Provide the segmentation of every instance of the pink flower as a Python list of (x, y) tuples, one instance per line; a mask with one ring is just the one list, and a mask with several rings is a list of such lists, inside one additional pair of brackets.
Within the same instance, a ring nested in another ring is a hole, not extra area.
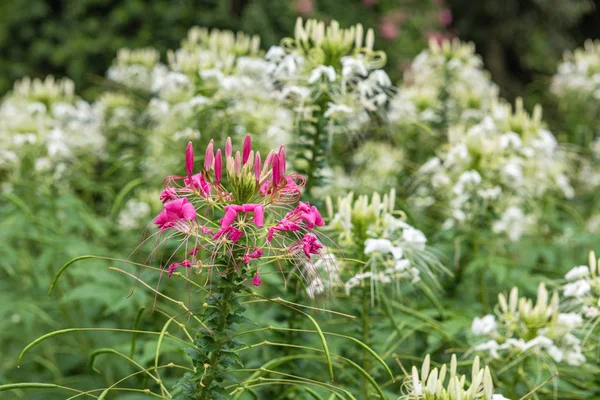
[(384, 20), (380, 25), (379, 28), (382, 38), (389, 40), (395, 39), (398, 35), (399, 34), (399, 30), (398, 26), (394, 23), (388, 20)]
[(201, 232), (204, 234), (213, 234), (213, 231), (210, 229), (206, 228), (206, 226), (202, 226), (201, 228)]
[(443, 8), (440, 12), (438, 16), (440, 24), (445, 27), (446, 27), (450, 26), (453, 20), (453, 16), (451, 10), (447, 8)]
[(318, 239), (314, 235), (310, 234), (306, 234), (301, 241), (301, 244), (304, 252), (308, 259), (310, 259), (312, 254), (319, 254), (319, 249), (323, 248), (323, 245), (319, 243)]
[(295, 231), (301, 228), (300, 223), (305, 223), (307, 228), (313, 229), (316, 226), (324, 226), (324, 221), (318, 210), (315, 206), (310, 206), (309, 202), (303, 203), (301, 202), (294, 210), (286, 214), (286, 216), (278, 223), (269, 229), (267, 239), (268, 243), (271, 241), (276, 231)]
[(301, 226), (296, 223), (291, 222), (282, 220), (276, 225), (272, 227), (270, 227), (268, 231), (267, 242), (271, 242), (275, 232), (278, 231), (295, 231), (300, 230)]
[(205, 197), (209, 195), (211, 191), (211, 187), (209, 183), (205, 180), (201, 173), (197, 173), (199, 174), (192, 175), (190, 181), (190, 178), (184, 178), (184, 182), (190, 189), (194, 190), (197, 188), (199, 189), (201, 194)]
[(243, 233), (244, 232), (234, 227), (230, 227), (229, 229), (228, 238), (234, 242), (235, 243), (242, 237)]
[(254, 276), (252, 280), (252, 285), (257, 286), (261, 286), (262, 284), (262, 282), (258, 273), (258, 271), (257, 271)]
[(259, 259), (264, 254), (263, 250), (259, 248), (255, 248), (255, 250), (253, 252), (244, 254), (243, 258), (243, 262), (246, 264), (249, 264), (250, 260), (253, 259)]
[(193, 205), (188, 202), (187, 198), (182, 198), (166, 203), (163, 210), (156, 218), (154, 222), (161, 230), (162, 233), (167, 229), (174, 227), (176, 222), (184, 220), (194, 220), (196, 217), (196, 211)]
[(170, 200), (172, 200), (177, 198), (175, 189), (171, 187), (166, 187), (161, 194), (160, 197), (161, 202), (164, 203)]
[(191, 267), (191, 265), (190, 261), (186, 259), (181, 263), (174, 263), (169, 266), (168, 271), (168, 277), (171, 277), (172, 275), (178, 267), (182, 266), (187, 268)]
[(370, 7), (374, 6), (377, 2), (377, 0), (362, 0), (362, 2), (365, 6), (370, 8)]
[(312, 13), (314, 8), (313, 1), (311, 0), (297, 0), (296, 4), (296, 8), (299, 14), (304, 15), (302, 16), (308, 15)]
[(198, 247), (194, 247), (189, 253), (190, 255), (195, 256), (196, 256), (199, 250), (199, 248)]

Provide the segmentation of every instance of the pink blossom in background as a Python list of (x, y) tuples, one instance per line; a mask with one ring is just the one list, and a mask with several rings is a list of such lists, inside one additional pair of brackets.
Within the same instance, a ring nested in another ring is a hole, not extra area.
[(396, 38), (399, 34), (399, 29), (397, 25), (391, 21), (387, 20), (385, 20), (380, 24), (379, 29), (380, 33), (382, 37), (383, 38), (387, 40), (391, 40)]
[(297, 10), (299, 14), (303, 15), (303, 16), (311, 14), (314, 10), (314, 5), (312, 0), (297, 0), (296, 5), (296, 10)]
[(362, 2), (366, 7), (370, 7), (374, 6), (377, 2), (377, 0), (362, 0)]
[(447, 8), (445, 8), (440, 11), (439, 16), (438, 14), (440, 24), (444, 26), (445, 27), (447, 27), (452, 24), (453, 18), (452, 12)]

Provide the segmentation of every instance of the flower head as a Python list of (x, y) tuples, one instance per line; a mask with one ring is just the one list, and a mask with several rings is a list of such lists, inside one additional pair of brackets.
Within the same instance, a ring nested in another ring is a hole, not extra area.
[[(223, 151), (216, 149), (212, 140), (206, 148), (202, 171), (194, 172), (193, 147), (189, 143), (186, 149), (186, 176), (173, 175), (167, 178), (161, 200), (165, 203), (164, 208), (154, 221), (161, 231), (182, 235), (184, 244), (180, 248), (185, 249), (190, 243), (194, 249), (185, 251), (192, 259), (189, 265), (182, 263), (171, 264), (168, 269), (170, 276), (177, 267), (225, 265), (225, 270), (218, 268), (219, 272), (230, 273), (229, 265), (239, 272), (240, 265), (259, 268), (259, 263), (266, 263), (264, 255), (269, 253), (269, 261), (290, 260), (298, 268), (303, 268), (310, 264), (312, 255), (318, 255), (323, 247), (313, 229), (324, 225), (324, 220), (316, 207), (307, 202), (297, 203), (304, 185), (304, 178), (300, 175), (287, 173), (285, 147), (270, 152), (263, 163), (260, 155), (252, 150), (252, 141), (249, 135), (244, 140), (242, 152), (234, 152), (229, 138)], [(257, 272), (247, 277), (258, 287), (261, 282)], [(206, 250), (210, 256), (208, 261), (197, 262), (204, 252), (200, 249)]]

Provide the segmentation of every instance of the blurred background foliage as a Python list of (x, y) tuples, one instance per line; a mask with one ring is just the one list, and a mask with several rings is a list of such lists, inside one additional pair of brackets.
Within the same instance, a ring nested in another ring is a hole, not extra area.
[(469, 0), (426, 1), (406, 0), (352, 0), (344, 3), (342, 9), (338, 0), (297, 0), (281, 1), (259, 0), (97, 0), (7, 0), (0, 3), (0, 94), (9, 90), (15, 80), (23, 76), (42, 77), (48, 74), (71, 77), (84, 98), (89, 98), (120, 47), (132, 48), (152, 45), (164, 55), (167, 49), (177, 47), (189, 28), (196, 25), (244, 32), (261, 36), (263, 48), (268, 48), (290, 33), (298, 15), (326, 20), (335, 17), (344, 26), (360, 22), (366, 27), (373, 27), (378, 34), (378, 47), (391, 56), (386, 68), (393, 81), (398, 80), (409, 62), (424, 46), (430, 35), (457, 35), (463, 40), (474, 41), (495, 81), (500, 85), (503, 95), (512, 98), (529, 90), (535, 92), (543, 88), (564, 50), (581, 46), (585, 38), (600, 38), (600, 17), (594, 11), (600, 4), (600, 0), (497, 0), (477, 2)]

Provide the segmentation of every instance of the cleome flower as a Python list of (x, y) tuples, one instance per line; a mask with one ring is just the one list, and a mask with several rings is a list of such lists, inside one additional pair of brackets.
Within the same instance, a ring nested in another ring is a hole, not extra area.
[(169, 262), (179, 257), (184, 259), (170, 264), (167, 269), (170, 277), (179, 267), (222, 272), (221, 265), (234, 265), (238, 272), (252, 277), (252, 284), (258, 286), (262, 283), (258, 272), (262, 264), (287, 260), (297, 267), (300, 276), (309, 277), (314, 266), (312, 257), (319, 258), (324, 247), (314, 229), (325, 224), (317, 208), (308, 203), (298, 201), (304, 184), (303, 176), (286, 172), (286, 154), (283, 145), (277, 152), (271, 151), (263, 160), (259, 152), (254, 153), (251, 147), (251, 136), (247, 135), (241, 152), (233, 152), (230, 138), (223, 149), (216, 149), (212, 140), (207, 147), (201, 172), (196, 172), (193, 145), (189, 143), (186, 150), (186, 175), (167, 177), (161, 197), (165, 207), (153, 222), (167, 238), (178, 238), (181, 243)]
[[(428, 265), (435, 263), (425, 248), (427, 240), (424, 234), (401, 219), (402, 213), (394, 210), (395, 190), (383, 196), (376, 192), (371, 197), (359, 196), (355, 199), (353, 193), (337, 198), (337, 207), (334, 213), (333, 201), (330, 197), (326, 199), (329, 217), (329, 222), (326, 228), (329, 234), (339, 246), (344, 257), (337, 260), (342, 279), (329, 280), (333, 286), (343, 286), (348, 296), (354, 287), (366, 287), (371, 288), (373, 299), (381, 284), (399, 283), (404, 281), (415, 283), (421, 280), (421, 272), (432, 274)], [(318, 288), (325, 283), (320, 281), (311, 283)], [(345, 262), (344, 258), (352, 261)], [(360, 259), (362, 263), (355, 262)]]
[(33, 79), (26, 77), (16, 82), (13, 90), (5, 95), (0, 103), (0, 180), (8, 185), (20, 181), (35, 180), (37, 185), (44, 186), (52, 184), (64, 189), (83, 177), (92, 165), (106, 157), (105, 147), (106, 143), (102, 130), (102, 122), (97, 108), (75, 95), (74, 83), (67, 78), (59, 79), (48, 76), (42, 80), (37, 78)]
[(587, 319), (591, 321), (595, 324), (600, 314), (600, 278), (598, 275), (598, 264), (600, 261), (597, 260), (593, 250), (589, 255), (589, 266), (584, 265), (573, 267), (565, 276), (566, 281), (562, 288), (569, 309), (581, 314)]
[[(471, 377), (457, 373), (457, 358), (453, 353), (449, 368), (445, 363), (439, 368), (431, 368), (430, 355), (426, 356), (420, 370), (414, 365), (410, 375), (406, 379), (403, 388), (406, 393), (400, 396), (399, 400), (416, 400), (420, 399), (427, 400), (509, 400), (500, 394), (496, 395), (489, 367), (481, 368), (479, 357), (474, 358)], [(468, 379), (471, 385), (466, 386)]]
[(581, 365), (586, 359), (582, 352), (581, 341), (577, 336), (583, 324), (582, 317), (575, 313), (564, 313), (559, 311), (559, 297), (556, 291), (550, 299), (546, 287), (542, 282), (538, 288), (537, 302), (533, 304), (532, 300), (524, 297), (518, 298), (518, 288), (512, 288), (508, 300), (503, 294), (499, 294), (499, 304), (496, 316), (488, 315), (482, 318), (475, 318), (472, 327), (472, 333), (476, 343), (473, 347), (474, 351), (480, 354), (485, 354), (490, 360), (504, 358), (520, 357), (533, 360), (540, 359), (558, 364)]
[(513, 111), (509, 105), (497, 103), (492, 107), (492, 112), (479, 123), (472, 126), (454, 126), (449, 133), (449, 143), (434, 157), (421, 166), (418, 172), (419, 184), (415, 194), (410, 200), (416, 208), (425, 210), (435, 206), (446, 219), (442, 229), (470, 229), (474, 226), (483, 226), (499, 236), (515, 241), (525, 234), (534, 231), (540, 223), (543, 214), (539, 207), (540, 201), (550, 197), (571, 199), (575, 194), (568, 177), (569, 169), (569, 159), (550, 131), (545, 128), (541, 118), (541, 108), (537, 106), (531, 116), (524, 109), (522, 100), (518, 99)]
[(393, 123), (404, 124), (421, 123), (436, 127), (471, 121), (479, 122), (489, 112), (493, 102), (498, 98), (499, 89), (491, 80), (490, 74), (483, 69), (483, 61), (475, 52), (474, 43), (464, 43), (456, 39), (445, 40), (440, 43), (434, 39), (430, 39), (428, 48), (415, 57), (405, 79), (406, 83), (401, 86), (391, 104), (389, 118)]

